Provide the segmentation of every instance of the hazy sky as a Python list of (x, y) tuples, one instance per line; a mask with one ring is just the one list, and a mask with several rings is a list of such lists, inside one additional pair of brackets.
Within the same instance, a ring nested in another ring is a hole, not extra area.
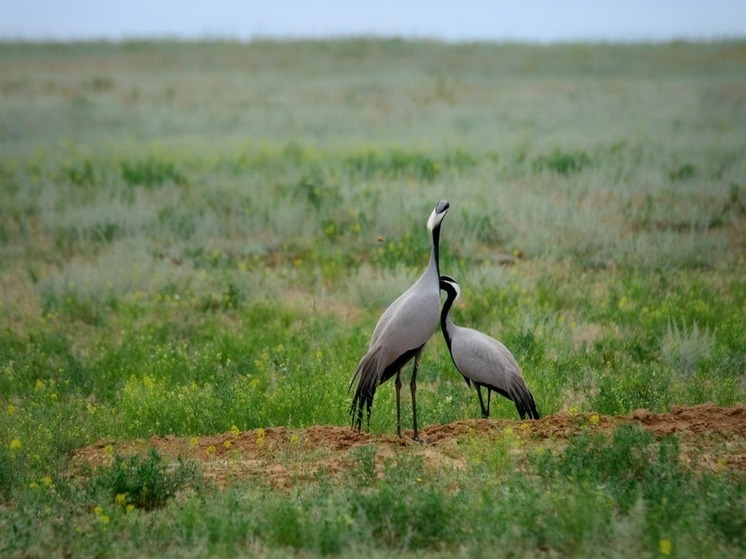
[(746, 38), (746, 0), (513, 0), (499, 1), (477, 0), (442, 1), (430, 0), (379, 0), (363, 2), (352, 0), (297, 0), (256, 2), (235, 0), (0, 0), (0, 38), (36, 40), (51, 39), (112, 39), (163, 37), (188, 38), (229, 38), (246, 40), (258, 37), (294, 38), (300, 37), (379, 36), (421, 37), (453, 41), (486, 40), (571, 41), (578, 40), (611, 41)]

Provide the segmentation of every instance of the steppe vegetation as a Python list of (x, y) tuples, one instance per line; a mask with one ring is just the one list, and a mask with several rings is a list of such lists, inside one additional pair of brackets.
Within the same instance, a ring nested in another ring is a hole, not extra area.
[[(331, 42), (0, 44), (0, 556), (311, 556), (331, 554), (377, 556), (742, 556), (746, 551), (744, 467), (700, 471), (681, 460), (676, 436), (657, 438), (639, 428), (624, 426), (607, 434), (580, 429), (561, 449), (539, 446), (520, 461), (511, 454), (512, 437), (458, 439), (467, 467), (457, 470), (425, 463), (405, 447), (377, 470), (375, 444), (350, 449), (348, 477), (317, 476), (283, 491), (252, 477), (216, 491), (192, 461), (168, 462), (156, 451), (135, 457), (112, 454), (107, 464), (82, 470), (69, 457), (86, 445), (156, 436), (199, 437), (284, 426), (299, 433), (313, 425), (348, 425), (348, 383), (382, 309), (422, 273), (430, 246), (424, 222), (439, 198), (453, 205), (443, 224), (441, 267), (463, 287), (454, 319), (500, 338), (515, 354), (542, 413), (625, 415), (641, 407), (656, 413), (708, 402), (727, 407), (746, 402), (746, 46), (742, 43), (540, 46), (348, 40)], [(455, 370), (439, 331), (424, 352), (417, 404), (422, 426), (479, 417), (479, 403)], [(383, 387), (376, 396), (371, 431), (383, 435), (394, 431), (393, 388)], [(516, 418), (513, 404), (498, 398), (491, 407), (496, 418)], [(723, 452), (744, 443), (712, 435)]]

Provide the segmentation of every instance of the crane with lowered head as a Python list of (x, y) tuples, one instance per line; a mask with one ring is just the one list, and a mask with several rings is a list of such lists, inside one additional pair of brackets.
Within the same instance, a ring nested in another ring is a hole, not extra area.
[[(477, 392), (483, 418), (489, 418), (491, 392), (495, 391), (513, 402), (522, 420), (527, 416), (532, 419), (541, 419), (534, 400), (525, 382), (520, 368), (511, 352), (499, 341), (479, 331), (455, 325), (450, 315), (451, 307), (460, 294), (460, 289), (456, 280), (444, 274), (440, 279), (440, 287), (447, 295), (441, 314), (441, 329), (453, 361), (457, 369), (470, 387), (473, 382)], [(485, 407), (481, 391), (482, 386), (487, 389), (487, 406)]]

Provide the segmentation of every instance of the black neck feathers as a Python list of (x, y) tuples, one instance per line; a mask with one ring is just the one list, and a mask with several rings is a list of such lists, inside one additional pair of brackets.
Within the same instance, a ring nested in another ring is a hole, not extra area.
[(440, 320), (442, 332), (450, 352), (452, 340), (447, 327), (447, 319), (454, 301), (457, 295), (455, 291), (451, 285), (446, 283), (441, 283), (441, 289), (446, 290), (447, 297), (442, 309)]
[(440, 224), (433, 228), (432, 234), (433, 242), (433, 254), (435, 262), (437, 274), (440, 276), (439, 261), (439, 248), (440, 228)]

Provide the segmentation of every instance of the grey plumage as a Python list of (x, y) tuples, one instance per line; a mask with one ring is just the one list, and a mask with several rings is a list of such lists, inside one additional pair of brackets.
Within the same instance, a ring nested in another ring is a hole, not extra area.
[[(473, 382), (478, 395), (483, 418), (489, 417), (491, 391), (495, 391), (514, 402), (521, 419), (527, 417), (535, 419), (540, 418), (534, 399), (525, 382), (520, 368), (511, 352), (499, 341), (477, 330), (456, 326), (450, 316), (451, 307), (460, 294), (459, 286), (451, 276), (440, 276), (440, 288), (448, 294), (441, 313), (441, 328), (455, 366), (464, 377), (469, 387)], [(481, 387), (487, 388), (487, 407), (483, 403)]]
[(432, 233), (433, 246), (427, 268), (417, 281), (388, 307), (379, 320), (372, 335), (368, 351), (361, 360), (351, 380), (348, 392), (357, 379), (358, 383), (350, 407), (352, 426), (361, 429), (365, 409), (369, 426), (372, 404), (377, 386), (395, 376), (397, 415), (397, 434), (401, 437), (400, 369), (414, 357), (414, 364), (410, 384), (412, 401), (414, 438), (418, 437), (416, 413), (416, 378), (420, 357), (425, 345), (437, 328), (440, 308), (439, 263), (439, 239), (441, 223), (450, 206), (449, 201), (441, 200), (434, 209), (427, 223), (428, 230)]

